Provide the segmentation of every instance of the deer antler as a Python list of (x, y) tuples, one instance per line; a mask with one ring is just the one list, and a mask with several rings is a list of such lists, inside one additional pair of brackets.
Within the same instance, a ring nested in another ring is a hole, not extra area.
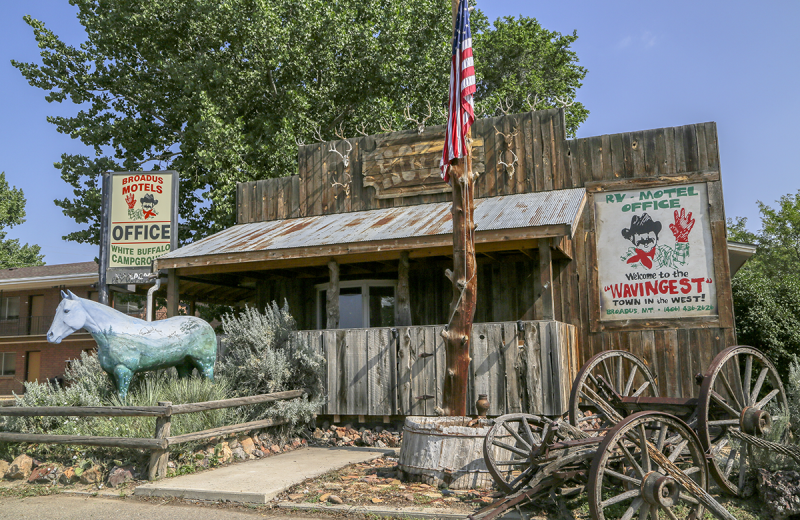
[(346, 138), (344, 135), (344, 126), (343, 128), (344, 123), (342, 122), (337, 129), (334, 130), (334, 134), (342, 140), (345, 140)]
[(334, 143), (330, 143), (330, 147), (328, 151), (337, 153), (342, 159), (342, 163), (346, 169), (349, 165), (349, 154), (353, 148), (349, 141), (345, 141), (349, 147), (348, 151), (344, 155), (337, 150)]
[(321, 128), (319, 125), (317, 128), (316, 126), (313, 136), (314, 138), (321, 142), (325, 142), (326, 140), (322, 137), (321, 132)]
[(571, 106), (574, 105), (575, 101), (568, 102), (568, 100), (561, 99), (560, 97), (556, 96), (554, 98), (556, 102), (560, 105), (560, 108), (566, 108)]
[(358, 133), (362, 135), (366, 136), (370, 135), (366, 132), (367, 124), (368, 123), (363, 123), (360, 128), (358, 127), (356, 127), (357, 134)]
[(530, 100), (531, 94), (529, 93), (526, 98), (525, 102), (527, 106), (529, 111), (534, 111), (538, 105), (541, 101), (539, 98), (539, 93), (535, 94), (533, 101), (532, 103)]
[(429, 111), (429, 115), (423, 118), (421, 121), (410, 117), (410, 105), (407, 105), (404, 113), (406, 120), (412, 121), (417, 124), (417, 128), (418, 134), (423, 134), (425, 127), (425, 123), (432, 115), (432, 108), (430, 103), (428, 100), (427, 104)]
[(299, 148), (299, 146), (305, 146), (305, 144), (301, 138), (296, 137), (296, 144), (297, 144)]
[(502, 112), (503, 115), (508, 115), (512, 109), (513, 103), (509, 98), (504, 99), (506, 100), (501, 99), (498, 103), (497, 108), (498, 111)]
[(517, 163), (518, 159), (513, 150), (508, 150), (512, 153), (513, 159), (511, 164), (506, 163), (502, 161), (498, 161), (498, 164), (501, 164), (506, 167), (506, 172), (509, 178), (514, 176), (515, 170), (515, 164)]
[(350, 197), (350, 189), (352, 178), (347, 172), (344, 172), (344, 177), (346, 177), (346, 183), (341, 183), (335, 180), (331, 185), (331, 187), (336, 188), (337, 186), (345, 191), (346, 197)]
[(519, 127), (516, 127), (514, 132), (509, 134), (505, 134), (505, 133), (499, 131), (495, 126), (492, 127), (495, 129), (497, 135), (501, 135), (503, 136), (506, 143), (507, 144), (511, 142), (516, 135), (518, 135), (519, 131)]
[[(389, 133), (393, 132), (392, 125), (393, 121), (387, 118), (382, 118), (379, 122), (379, 126), (382, 131)], [(387, 122), (386, 126), (384, 126), (384, 122)]]

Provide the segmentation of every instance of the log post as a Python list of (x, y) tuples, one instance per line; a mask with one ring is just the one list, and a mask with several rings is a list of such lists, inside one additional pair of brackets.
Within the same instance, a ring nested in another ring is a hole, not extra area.
[(555, 314), (553, 292), (553, 271), (552, 260), (551, 239), (539, 239), (539, 258), (541, 294), (540, 296), (541, 300), (542, 315), (540, 319), (545, 320), (555, 320)]
[(180, 298), (178, 277), (176, 269), (168, 269), (167, 300), (167, 317), (173, 317), (179, 315)]
[[(475, 311), (477, 283), (474, 234), (474, 177), (472, 171), (471, 148), (471, 130), (466, 134), (467, 155), (459, 159), (455, 159), (450, 162), (450, 174), (453, 190), (452, 217), (453, 223), (453, 252), (454, 268), (452, 272), (445, 272), (453, 284), (453, 299), (450, 306), (450, 319), (447, 330), (442, 332), (445, 342), (445, 379), (443, 387), (443, 414), (450, 416), (465, 416), (467, 411), (467, 393), (470, 359), (470, 340)], [(452, 0), (452, 26), (454, 34), (459, 0)]]
[(395, 311), (395, 326), (412, 326), (410, 303), (409, 274), (410, 263), (408, 251), (403, 251), (398, 262), (398, 280)]
[(340, 312), (339, 305), (339, 295), (340, 291), (339, 278), (339, 265), (335, 260), (331, 260), (328, 264), (330, 275), (330, 281), (328, 289), (326, 293), (326, 312), (327, 318), (326, 329), (337, 329), (339, 325)]
[[(166, 476), (169, 454), (168, 449), (164, 450), (159, 449), (151, 451), (148, 474), (148, 480), (154, 480), (157, 478), (163, 478)], [(155, 439), (164, 439), (170, 437), (171, 423), (171, 415), (167, 415), (157, 418), (156, 422), (155, 435)], [(170, 407), (173, 403), (166, 401), (164, 402), (158, 402), (158, 406)]]

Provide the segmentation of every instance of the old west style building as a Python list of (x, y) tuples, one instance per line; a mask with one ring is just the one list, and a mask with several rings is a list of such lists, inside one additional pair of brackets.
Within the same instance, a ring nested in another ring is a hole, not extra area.
[[(579, 364), (603, 349), (628, 349), (645, 359), (659, 376), (662, 395), (694, 395), (693, 376), (723, 348), (735, 342), (716, 125), (709, 123), (567, 140), (563, 110), (553, 109), (478, 120), (473, 128), (473, 170), (479, 173), (475, 188), (475, 238), (478, 261), (478, 302), (472, 338), (471, 395), (489, 393), (490, 415), (518, 411), (558, 414), (564, 411), (571, 381)], [(438, 178), (444, 127), (432, 127), (419, 134), (415, 130), (300, 146), (298, 175), (237, 185), (237, 225), (158, 258), (155, 268), (168, 269), (184, 300), (263, 305), (271, 301), (287, 301), (304, 338), (326, 355), (328, 403), (322, 413), (370, 415), (434, 414), (440, 401), (444, 364), (441, 331), (448, 322), (452, 288), (444, 273), (452, 264), (451, 189)], [(641, 212), (671, 211), (683, 203), (666, 200), (680, 196), (692, 204), (672, 237), (667, 222), (649, 231), (661, 236), (651, 252), (636, 251)], [(674, 279), (660, 282), (646, 257), (658, 251), (663, 275)], [(637, 267), (624, 283), (607, 281)], [(646, 202), (625, 203), (634, 197)]]
[(46, 335), (61, 299), (60, 292), (67, 289), (84, 298), (97, 299), (98, 265), (91, 262), (17, 268), (0, 270), (0, 375), (0, 395), (24, 392), (24, 381), (45, 381), (62, 376), (68, 361), (79, 357), (82, 351), (96, 348), (92, 337), (83, 330), (68, 337), (60, 344), (54, 345), (47, 342)]

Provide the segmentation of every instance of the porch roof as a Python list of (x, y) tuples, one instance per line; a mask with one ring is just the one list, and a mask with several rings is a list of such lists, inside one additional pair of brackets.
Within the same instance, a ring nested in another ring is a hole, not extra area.
[[(437, 203), (242, 224), (237, 225), (166, 254), (156, 260), (156, 269), (173, 268), (200, 269), (205, 266), (242, 265), (235, 270), (247, 269), (242, 263), (260, 262), (273, 263), (282, 261), (301, 262), (309, 265), (326, 262), (329, 257), (350, 255), (357, 262), (359, 255), (391, 257), (385, 254), (411, 250), (413, 256), (430, 256), (452, 248), (452, 219), (450, 202)], [(516, 247), (509, 242), (535, 243), (539, 238), (572, 237), (586, 201), (585, 189), (570, 189), (502, 196), (475, 200), (474, 218), (476, 225), (475, 240), (477, 249), (502, 250)]]

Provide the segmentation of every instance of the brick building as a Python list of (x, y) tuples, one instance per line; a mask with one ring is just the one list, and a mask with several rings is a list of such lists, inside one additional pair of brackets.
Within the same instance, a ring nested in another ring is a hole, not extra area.
[(0, 270), (0, 395), (24, 392), (24, 381), (43, 381), (62, 376), (69, 360), (79, 357), (81, 351), (95, 349), (95, 340), (83, 330), (67, 337), (62, 343), (55, 345), (47, 342), (46, 335), (61, 299), (60, 293), (61, 289), (69, 289), (78, 296), (97, 300), (98, 265), (93, 262), (87, 262)]

